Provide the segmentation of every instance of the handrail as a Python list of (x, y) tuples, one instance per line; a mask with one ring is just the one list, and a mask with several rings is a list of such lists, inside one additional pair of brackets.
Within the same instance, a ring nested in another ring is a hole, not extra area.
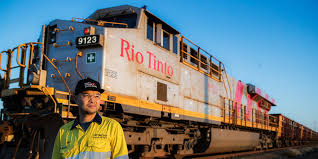
[(68, 29), (62, 29), (54, 28), (55, 33), (56, 32), (65, 31), (71, 30), (69, 31), (74, 31), (75, 30), (73, 26), (69, 26)]
[[(202, 73), (204, 72), (204, 74), (220, 82), (223, 78), (224, 83), (223, 84), (226, 92), (227, 97), (230, 97), (230, 99), (233, 99), (232, 92), (232, 90), (226, 70), (224, 64), (219, 60), (197, 45), (182, 35), (181, 36), (181, 41), (180, 39), (181, 44), (180, 49), (180, 62), (184, 63), (185, 64), (194, 69), (196, 69), (200, 72)], [(198, 47), (197, 53), (196, 51), (197, 56), (195, 56), (191, 55), (188, 51), (184, 50), (184, 45), (190, 45), (185, 43), (184, 42), (184, 38), (188, 42), (197, 47)], [(197, 61), (197, 68), (190, 66), (191, 64), (183, 59), (184, 57), (184, 55), (186, 55), (190, 57), (190, 59), (195, 59), (193, 60)], [(209, 61), (211, 62), (204, 62), (200, 60), (201, 56), (200, 50), (202, 50), (205, 54), (209, 56)], [(209, 72), (207, 75), (205, 71), (203, 71), (202, 72), (200, 68), (202, 64), (208, 66), (208, 67), (209, 68), (204, 70), (209, 70)], [(212, 61), (212, 59), (217, 61), (219, 64), (220, 65), (214, 64), (216, 63)], [(212, 66), (215, 65), (219, 68), (217, 69), (216, 69)], [(218, 76), (219, 78), (220, 79), (216, 79), (215, 76)], [(225, 82), (227, 82), (227, 86), (225, 83)], [(216, 73), (217, 75), (214, 74)], [(229, 93), (228, 91), (229, 88)], [(227, 88), (228, 86), (228, 90)]]
[(211, 57), (219, 62), (222, 62), (216, 58), (208, 53), (208, 52), (201, 48), (197, 45), (182, 35), (181, 34), (181, 38), (183, 38), (187, 40), (189, 42), (197, 47), (201, 50), (205, 52), (207, 55), (211, 56)]
[(60, 72), (59, 70), (48, 57), (44, 54), (43, 55), (56, 70), (60, 76), (62, 80), (63, 81), (65, 86), (66, 86), (67, 89), (69, 94), (68, 103), (68, 107), (67, 118), (69, 118), (70, 105), (71, 91), (66, 82), (64, 78)]
[[(226, 85), (225, 86), (225, 82), (223, 82), (223, 85), (225, 89), (227, 97), (229, 97), (229, 96)], [(225, 75), (222, 74), (223, 81), (225, 81), (224, 77), (223, 76)]]
[(53, 66), (60, 76), (64, 83), (68, 91), (70, 92), (70, 89), (67, 84), (65, 80), (59, 70), (48, 57), (44, 54), (44, 56), (49, 63)]
[[(226, 97), (220, 97), (224, 99), (224, 106), (220, 108), (223, 113), (224, 122), (226, 122), (231, 123), (236, 121), (237, 122), (232, 124), (237, 124), (238, 122), (242, 125), (248, 121), (252, 123), (253, 126), (254, 124), (256, 128), (257, 127), (261, 126), (261, 128), (268, 129), (273, 129), (277, 130), (279, 125), (277, 122), (278, 122), (278, 118), (272, 115), (264, 113), (264, 115), (262, 112), (262, 115), (256, 115), (256, 117), (254, 119), (253, 117), (256, 111), (257, 114), (261, 111), (257, 110), (257, 112), (256, 109), (252, 108), (252, 118), (249, 120), (247, 120), (247, 116), (246, 105), (242, 105), (241, 103), (241, 108), (239, 109), (235, 109), (237, 108), (232, 106), (235, 105), (232, 103), (236, 103), (236, 102)], [(240, 115), (238, 117), (236, 113), (239, 111), (240, 111)], [(245, 111), (243, 111), (243, 106), (244, 108)], [(228, 117), (229, 121), (226, 120)]]
[[(44, 43), (38, 42), (29, 42), (31, 43), (20, 44), (19, 46), (9, 50), (0, 52), (0, 70), (4, 71), (5, 73), (4, 77), (5, 81), (5, 87), (3, 88), (9, 88), (10, 80), (11, 69), (20, 67), (20, 81), (19, 86), (22, 87), (23, 83), (24, 73), (23, 73), (26, 66), (25, 61), (26, 56), (26, 52), (28, 48), (29, 47), (28, 70), (33, 63), (34, 46), (35, 45), (42, 45), (42, 47), (44, 47)], [(71, 91), (66, 82), (64, 78), (59, 70), (46, 55), (42, 52), (42, 56), (51, 64), (58, 73), (64, 83), (65, 86), (68, 91), (69, 95), (68, 102), (68, 113), (69, 115), (70, 107), (70, 101)], [(8, 55), (7, 66), (5, 70), (1, 66), (1, 62), (2, 54), (5, 53)], [(12, 60), (12, 55), (17, 48), (17, 56), (16, 61), (18, 66), (12, 67), (11, 68)], [(54, 98), (50, 93), (48, 93), (54, 103), (54, 112), (56, 112), (57, 106), (57, 102)], [(43, 87), (43, 88), (40, 90), (46, 94), (47, 90), (47, 89)], [(19, 61), (20, 55), (20, 50), (22, 50), (21, 62)], [(67, 60), (71, 60), (69, 57)]]
[[(29, 47), (28, 66), (28, 73), (27, 78), (29, 75), (29, 69), (33, 62), (32, 59), (33, 59), (34, 47), (35, 44), (40, 45), (40, 44), (43, 45), (43, 43), (39, 42), (31, 42), (29, 43), (21, 44), (14, 48), (6, 51), (2, 51), (0, 54), (0, 70), (5, 72), (5, 77), (4, 75), (5, 81), (5, 87), (3, 88), (9, 88), (9, 86), (12, 81), (11, 79), (10, 81), (11, 71), (13, 69), (20, 68), (19, 72), (20, 72), (18, 80), (15, 81), (16, 82), (18, 81), (20, 87), (23, 87), (24, 75), (24, 71), (26, 67), (26, 55)], [(1, 66), (2, 53), (6, 53), (7, 55), (8, 56), (6, 69), (3, 69)], [(15, 51), (16, 51), (16, 63), (17, 65), (12, 67), (12, 58)], [(22, 49), (22, 55), (20, 58), (20, 52)]]
[(61, 44), (53, 43), (53, 47), (58, 47), (69, 46), (70, 45), (71, 46), (72, 45), (71, 41), (68, 41), (67, 44)]
[(72, 20), (72, 22), (76, 22), (76, 18), (77, 19), (88, 21), (97, 22), (97, 25), (100, 26), (104, 25), (105, 24), (114, 24), (117, 25), (115, 24), (119, 25), (123, 25), (127, 27), (125, 28), (128, 28), (128, 24), (126, 23), (112, 22), (110, 22), (99, 20), (90, 19), (78, 18), (73, 17)]
[(230, 93), (230, 99), (234, 99), (232, 97), (232, 92), (230, 83), (227, 75), (225, 67), (223, 63), (220, 64), (223, 65), (223, 69), (225, 70), (223, 70), (226, 77), (226, 78), (228, 85)]
[(19, 52), (21, 47), (26, 47), (23, 49), (26, 49), (27, 45), (25, 44), (20, 44), (17, 48), (17, 56), (16, 60), (17, 64), (21, 67), (27, 67), (25, 65), (20, 63), (19, 60)]
[[(2, 59), (1, 61), (2, 55), (3, 53), (7, 53), (7, 54), (10, 52), (6, 51), (2, 51), (0, 54), (0, 70), (5, 71), (3, 72), (7, 72), (7, 68), (5, 69), (4, 70), (1, 66), (1, 63)], [(8, 56), (9, 56), (10, 55), (8, 55)]]
[[(222, 69), (219, 68), (223, 65), (221, 65), (222, 62), (210, 54), (205, 50), (201, 48), (197, 45), (182, 35), (180, 37), (181, 46), (180, 47), (180, 62), (184, 64), (213, 79), (219, 82), (223, 81), (222, 80), (221, 75), (222, 77)], [(195, 50), (195, 51), (196, 55), (192, 55), (184, 48), (185, 44), (187, 47), (190, 44), (198, 48), (196, 50), (194, 48), (190, 47), (190, 48)], [(184, 56), (189, 56), (192, 62), (194, 59), (196, 66), (184, 60)], [(202, 59), (203, 55), (206, 58)], [(184, 42), (184, 40), (186, 41), (188, 42)], [(201, 68), (202, 66), (202, 70)]]
[(54, 112), (56, 113), (57, 102), (56, 101), (53, 97), (49, 92), (46, 87), (42, 87), (42, 91), (46, 94), (44, 91), (44, 90), (47, 91), (50, 97), (54, 103)]
[[(27, 70), (28, 68), (27, 73), (27, 79), (29, 78), (30, 72), (30, 67), (33, 63), (34, 46), (34, 44), (41, 45), (43, 46), (44, 44), (40, 42), (29, 42), (31, 43), (27, 43), (30, 45), (29, 54), (28, 66)], [(23, 81), (24, 80), (20, 80), (21, 85), (20, 83), (21, 86), (23, 82)]]
[(212, 67), (211, 66), (209, 63), (205, 63), (198, 59), (197, 57), (193, 56), (187, 52), (183, 50), (181, 51), (185, 54), (186, 54), (192, 58), (193, 58), (201, 64), (203, 63), (205, 65), (209, 66), (209, 68), (216, 72), (218, 72), (219, 75), (219, 70), (217, 70)]
[(57, 62), (71, 62), (73, 60), (69, 57), (65, 57), (67, 58), (64, 60), (58, 60), (54, 58), (53, 57), (52, 62), (56, 63)]
[(82, 79), (84, 79), (80, 72), (79, 71), (77, 66), (78, 62), (78, 56), (80, 56), (80, 58), (83, 54), (80, 50), (76, 55), (75, 65), (75, 69), (77, 73), (81, 78)]

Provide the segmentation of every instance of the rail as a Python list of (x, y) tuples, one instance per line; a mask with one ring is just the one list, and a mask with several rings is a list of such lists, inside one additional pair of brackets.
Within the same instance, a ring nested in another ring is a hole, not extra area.
[(100, 20), (89, 19), (79, 18), (72, 18), (72, 22), (79, 22), (76, 20), (81, 20), (85, 21), (96, 22), (98, 26), (104, 26), (106, 24), (118, 25), (122, 25), (126, 27), (127, 28), (128, 28), (128, 24), (124, 23), (113, 22), (109, 22)]
[[(26, 60), (27, 54), (26, 56), (27, 51), (29, 51), (28, 58), (29, 56), (27, 68), (28, 70), (28, 75), (29, 73), (29, 69), (33, 62), (32, 61), (33, 56), (34, 52), (34, 45), (43, 45), (43, 43), (37, 42), (29, 42), (31, 43), (22, 44), (17, 47), (10, 49), (6, 51), (2, 51), (0, 54), (0, 70), (4, 71), (4, 83), (3, 87), (4, 89), (8, 89), (11, 82), (12, 83), (19, 82), (19, 85), (21, 89), (24, 85), (24, 74), (26, 66)], [(19, 77), (16, 79), (11, 79), (11, 75), (12, 69), (17, 69), (15, 68), (20, 68), (19, 73)], [(6, 67), (4, 70), (1, 65), (2, 59), (2, 54), (5, 53), (7, 54), (7, 62)], [(13, 56), (16, 51), (16, 66), (12, 66), (12, 62)], [(20, 57), (20, 51), (22, 52)]]
[(228, 98), (232, 99), (232, 90), (225, 68), (224, 64), (219, 60), (197, 45), (185, 37), (181, 35), (180, 45), (180, 62), (193, 69), (219, 82), (223, 81), (223, 84)]
[[(288, 154), (290, 154), (290, 149), (308, 149), (310, 147), (315, 146), (315, 144), (311, 143), (307, 144), (304, 144), (299, 146), (279, 147), (271, 147), (273, 148), (251, 150), (245, 151), (241, 151), (225, 153), (216, 153), (218, 154), (212, 153), (199, 153), (188, 155), (175, 155), (175, 158), (180, 159), (206, 159), (224, 159), (243, 158), (269, 158), (268, 156), (276, 156), (280, 156), (280, 158), (287, 158)], [(275, 152), (275, 155), (271, 154), (271, 155), (268, 154)], [(303, 156), (299, 158), (304, 158), (304, 154)], [(274, 157), (269, 157), (272, 158)]]
[(235, 101), (225, 97), (222, 97), (223, 102), (222, 107), (218, 107), (220, 108), (222, 113), (220, 117), (223, 117), (223, 122), (229, 124), (240, 126), (255, 128), (277, 131), (278, 129), (278, 118), (272, 115), (266, 114), (268, 113), (263, 113), (258, 110), (254, 108), (252, 108), (250, 112), (248, 110), (246, 105), (240, 104), (239, 104)]
[(77, 73), (81, 78), (81, 79), (85, 79), (84, 78), (80, 72), (79, 73), (78, 66), (78, 57), (82, 57), (83, 55), (83, 54), (80, 50), (76, 55), (75, 65), (75, 69)]
[(227, 80), (227, 85), (229, 88), (229, 94), (231, 95), (228, 95), (227, 87), (226, 86), (225, 82), (223, 82), (224, 87), (228, 98), (231, 98), (229, 99), (233, 100), (232, 95), (232, 89), (228, 78), (224, 64), (222, 62), (224, 73), (224, 75), (222, 73), (222, 78), (224, 79), (223, 75), (224, 76), (225, 74), (226, 82)]
[[(54, 68), (58, 73), (63, 82), (67, 89), (69, 94), (68, 101), (68, 107), (67, 118), (69, 118), (70, 106), (70, 99), (71, 91), (66, 82), (64, 78), (60, 72), (59, 70), (49, 58), (44, 54), (43, 55), (46, 59)], [(56, 112), (56, 107), (55, 110)]]
[[(25, 86), (31, 84), (29, 83), (24, 83), (25, 75), (24, 75), (26, 67), (28, 69), (27, 72), (27, 79), (30, 73), (30, 67), (33, 63), (33, 58), (35, 45), (41, 46), (42, 50), (44, 49), (44, 44), (40, 42), (29, 42), (31, 43), (20, 44), (19, 46), (9, 50), (0, 52), (0, 70), (4, 72), (4, 83), (2, 87), (2, 89), (9, 89), (10, 85), (10, 83), (14, 83), (19, 82), (19, 87), (22, 88)], [(68, 99), (68, 109), (67, 118), (69, 117), (70, 105), (70, 99), (71, 91), (66, 82), (63, 76), (53, 62), (42, 52), (43, 57), (45, 58), (58, 73), (65, 86), (68, 91), (69, 94)], [(49, 95), (52, 100), (54, 103), (54, 112), (57, 112), (57, 103), (51, 93), (47, 93), (47, 88), (43, 87), (40, 89), (45, 95)], [(11, 74), (13, 69), (17, 69), (15, 68), (20, 68), (19, 72), (19, 77), (15, 79), (11, 79)], [(2, 68), (2, 56), (5, 52), (7, 55), (7, 59), (6, 68)], [(12, 66), (12, 60), (15, 55), (16, 57), (16, 65)], [(28, 63), (26, 63), (26, 58), (28, 57)], [(66, 61), (70, 61), (70, 58), (67, 58)], [(27, 57), (27, 52), (29, 52), (29, 53)]]
[[(183, 36), (181, 36), (180, 57), (180, 62), (181, 62), (190, 67), (210, 77), (215, 80), (220, 82), (221, 80), (221, 75), (222, 71), (221, 64), (222, 62), (217, 59), (201, 48), (188, 39)], [(198, 48), (196, 49), (191, 48), (193, 47), (187, 47), (189, 44), (193, 45), (193, 46)], [(190, 57), (190, 61), (186, 60), (188, 55)], [(209, 56), (209, 63), (206, 56), (206, 55)], [(202, 55), (201, 51), (202, 52), (204, 53)], [(191, 50), (190, 52), (187, 50)]]

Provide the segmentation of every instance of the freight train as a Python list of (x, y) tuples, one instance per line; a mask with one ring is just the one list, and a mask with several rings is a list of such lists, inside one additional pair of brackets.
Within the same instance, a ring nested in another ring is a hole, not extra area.
[(89, 77), (100, 82), (102, 87), (105, 91), (101, 98), (102, 103), (101, 114), (112, 118), (120, 122), (123, 128), (129, 152), (130, 158), (171, 156), (209, 152), (214, 153), (270, 148), (310, 143), (317, 139), (318, 133), (280, 114), (270, 115), (269, 112), (272, 106), (276, 106), (275, 100), (259, 88), (253, 85), (237, 80), (226, 73), (225, 64), (185, 37), (177, 30), (153, 14), (144, 7), (140, 8), (125, 5), (116, 7), (97, 10), (86, 19), (76, 18), (69, 20), (54, 20), (47, 25), (43, 25), (39, 39), (35, 42), (26, 43), (0, 53), (1, 64), (0, 68), (4, 75), (1, 79), (1, 97), (3, 104), (0, 129), (1, 137), (1, 145), (0, 158), (50, 158), (56, 133), (61, 125), (75, 119), (78, 112), (78, 108), (74, 101), (74, 88), (78, 80)]

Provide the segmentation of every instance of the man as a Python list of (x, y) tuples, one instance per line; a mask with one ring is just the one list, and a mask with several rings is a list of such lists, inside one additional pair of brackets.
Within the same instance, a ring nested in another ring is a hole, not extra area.
[(110, 158), (115, 159), (124, 159), (128, 158), (128, 152), (122, 128), (118, 122), (112, 119), (98, 115), (98, 111), (100, 107), (100, 97), (104, 90), (100, 88), (100, 84), (96, 81), (88, 78), (79, 81), (76, 86), (75, 93), (76, 102), (79, 108), (79, 115), (75, 120), (64, 125), (60, 129), (56, 137), (53, 150), (52, 159), (70, 158), (71, 159), (106, 159)]

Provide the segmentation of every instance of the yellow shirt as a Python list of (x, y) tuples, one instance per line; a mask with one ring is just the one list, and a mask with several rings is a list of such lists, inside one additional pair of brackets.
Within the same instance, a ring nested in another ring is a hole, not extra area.
[(56, 137), (53, 150), (52, 159), (65, 159), (63, 158), (72, 159), (128, 159), (128, 154), (127, 147), (124, 135), (122, 128), (118, 122), (112, 119), (98, 115), (98, 112), (93, 121), (85, 132), (79, 124), (77, 119), (62, 126), (59, 131)]

